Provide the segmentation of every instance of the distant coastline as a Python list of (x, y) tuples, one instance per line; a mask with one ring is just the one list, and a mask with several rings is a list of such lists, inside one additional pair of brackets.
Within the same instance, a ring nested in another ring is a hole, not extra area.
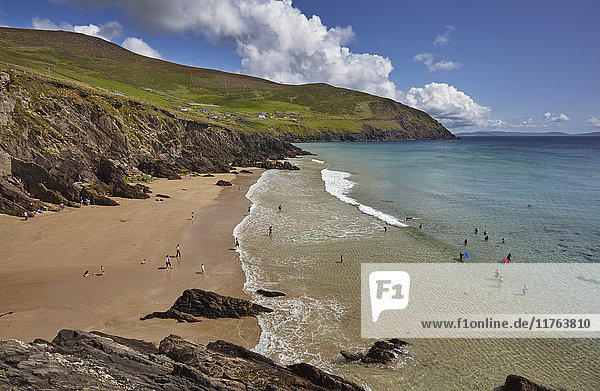
[(600, 131), (584, 133), (579, 133), (573, 134), (562, 132), (518, 132), (496, 131), (477, 131), (473, 132), (463, 132), (455, 133), (455, 137), (600, 137)]

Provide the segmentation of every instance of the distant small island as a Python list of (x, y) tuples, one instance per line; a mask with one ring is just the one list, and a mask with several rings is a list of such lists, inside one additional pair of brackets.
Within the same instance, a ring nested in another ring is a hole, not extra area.
[(594, 132), (573, 134), (562, 132), (519, 132), (497, 131), (477, 131), (473, 132), (463, 132), (455, 133), (455, 136), (460, 137), (600, 137), (600, 131)]

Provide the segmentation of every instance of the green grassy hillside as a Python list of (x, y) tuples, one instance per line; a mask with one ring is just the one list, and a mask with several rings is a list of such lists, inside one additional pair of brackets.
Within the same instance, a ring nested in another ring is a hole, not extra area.
[(292, 139), (334, 139), (340, 135), (363, 134), (359, 139), (422, 139), (453, 138), (452, 134), (427, 114), (394, 101), (351, 90), (333, 87), (325, 84), (284, 85), (253, 77), (207, 69), (190, 67), (140, 56), (104, 40), (77, 33), (6, 28), (0, 28), (0, 65), (30, 72), (109, 93), (122, 94), (129, 98), (149, 103), (178, 113), (181, 117), (222, 124), (236, 128), (270, 133)]

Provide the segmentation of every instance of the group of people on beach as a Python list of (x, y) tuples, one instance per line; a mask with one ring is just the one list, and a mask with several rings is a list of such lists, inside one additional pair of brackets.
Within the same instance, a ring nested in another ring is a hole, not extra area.
[[(498, 288), (502, 288), (504, 283), (504, 279), (500, 272), (498, 268), (497, 268), (494, 275), (495, 275), (496, 280)], [(522, 295), (526, 295), (529, 289), (527, 285), (525, 283), (521, 289)]]
[[(103, 265), (100, 265), (100, 273), (96, 274), (96, 276), (104, 276), (105, 274), (105, 269)], [(91, 275), (90, 274), (89, 270), (86, 270), (83, 275), (84, 278), (86, 278)]]

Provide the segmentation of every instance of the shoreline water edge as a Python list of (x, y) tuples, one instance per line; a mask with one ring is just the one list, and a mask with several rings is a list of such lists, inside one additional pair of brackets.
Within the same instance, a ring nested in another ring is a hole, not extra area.
[[(377, 207), (377, 199), (365, 199), (364, 174), (356, 180), (351, 168), (332, 161), (327, 153), (318, 153), (315, 158), (290, 159), (302, 169), (296, 173), (265, 171), (245, 195), (252, 203), (250, 213), (234, 228), (233, 237), (241, 242), (237, 250), (246, 278), (243, 290), (257, 303), (275, 309), (275, 313), (257, 316), (261, 331), (259, 342), (253, 350), (284, 364), (303, 361), (344, 377), (370, 389), (441, 389), (491, 389), (503, 383), (504, 378), (511, 373), (521, 375), (552, 388), (577, 390), (600, 384), (597, 362), (592, 359), (600, 352), (599, 341), (591, 339), (498, 339), (476, 340), (462, 339), (420, 340), (408, 349), (408, 354), (393, 365), (385, 367), (365, 366), (343, 360), (339, 350), (361, 351), (374, 341), (360, 338), (360, 293), (360, 262), (458, 262), (458, 252), (462, 250), (462, 243), (453, 243), (440, 236), (426, 224), (424, 229), (419, 229), (423, 216), (405, 221), (404, 214), (384, 212)], [(482, 244), (474, 243), (475, 262), (485, 262), (484, 246), (503, 248), (498, 237), (489, 245), (480, 234)], [(266, 297), (256, 294), (257, 288), (285, 292), (285, 297)], [(565, 369), (577, 367), (576, 374)], [(324, 149), (338, 147), (323, 145)], [(475, 361), (483, 365), (472, 366)]]

